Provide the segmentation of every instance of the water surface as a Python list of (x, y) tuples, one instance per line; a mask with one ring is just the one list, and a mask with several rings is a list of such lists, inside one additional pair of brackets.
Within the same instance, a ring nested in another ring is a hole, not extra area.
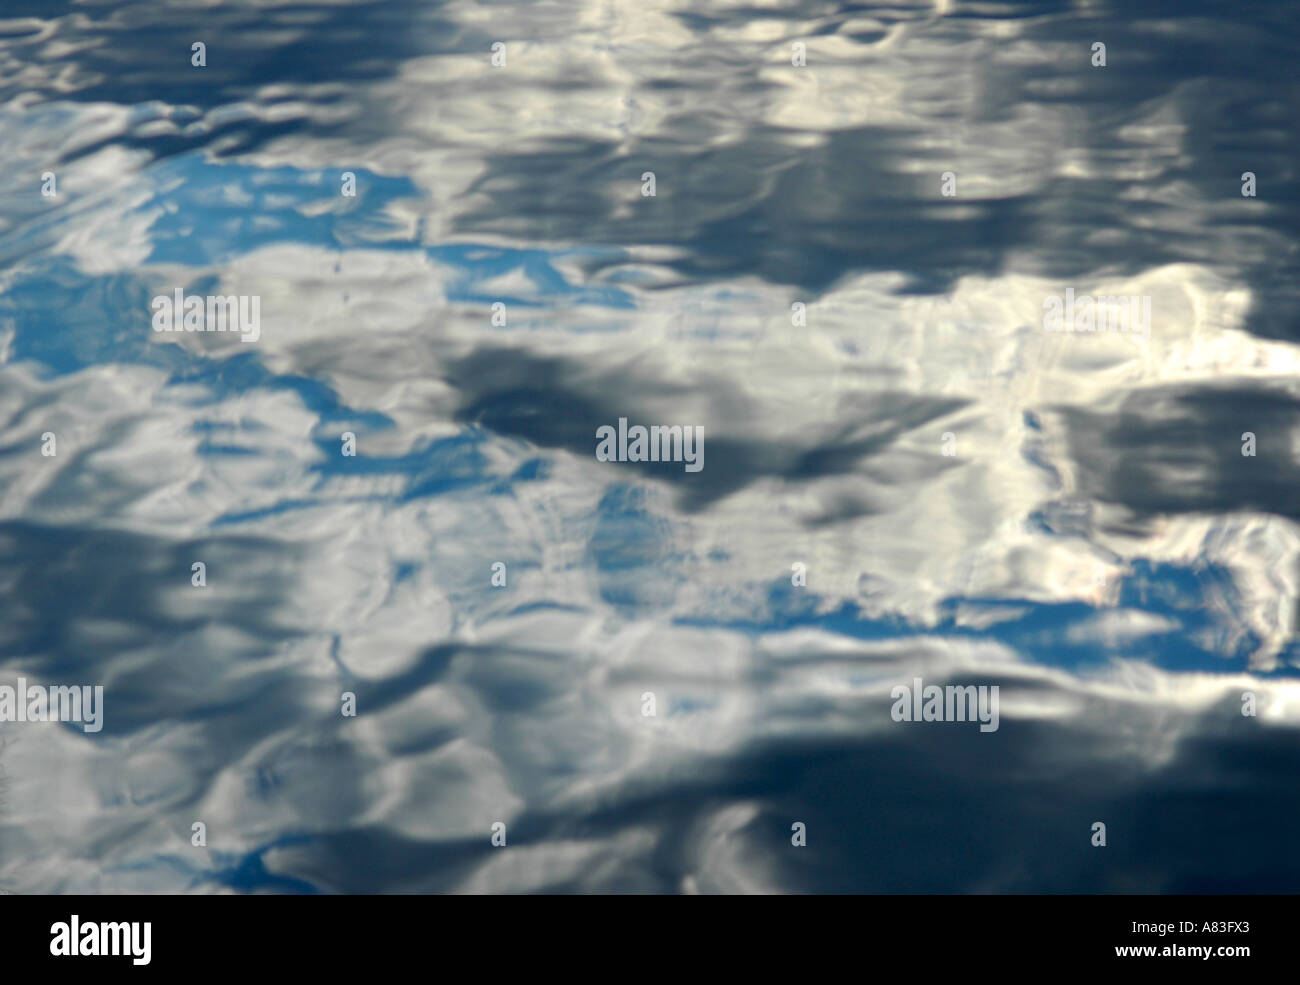
[[(1300, 802), (1300, 385), (1297, 19), (1287, 3), (774, 3), (87, 2), (4, 0), (0, 39), (0, 683), (103, 684), (105, 727), (0, 722), (0, 887), (11, 892), (1260, 892), (1300, 890), (1292, 822)], [(891, 688), (915, 680), (1000, 687), (1000, 727), (893, 721)], [(596, 430), (619, 421), (704, 428), (705, 467), (596, 460)], [(152, 331), (151, 298), (185, 294), (260, 297), (260, 336)], [(1047, 332), (1044, 299), (1074, 294), (1151, 298), (1146, 334)]]

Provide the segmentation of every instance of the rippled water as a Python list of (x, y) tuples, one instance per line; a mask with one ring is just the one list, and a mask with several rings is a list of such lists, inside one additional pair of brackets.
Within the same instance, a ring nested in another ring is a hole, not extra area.
[[(0, 887), (11, 892), (254, 891), (1299, 891), (1300, 855), (1291, 827), (1300, 798), (1300, 381), (1297, 24), (1288, 3), (762, 3), (88, 2), (2, 0), (0, 46), (0, 684), (103, 685), (104, 727), (0, 722)], [(597, 460), (597, 429), (618, 422), (703, 428), (705, 467)], [(1000, 687), (1000, 724), (894, 721), (892, 689), (915, 681)], [(260, 335), (152, 331), (152, 298), (175, 293), (260, 298)], [(1047, 331), (1044, 304), (1065, 294), (1151, 299), (1145, 333)]]

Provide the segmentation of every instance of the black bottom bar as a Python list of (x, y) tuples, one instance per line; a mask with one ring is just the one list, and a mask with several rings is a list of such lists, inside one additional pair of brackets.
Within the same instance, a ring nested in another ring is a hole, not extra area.
[(696, 954), (718, 971), (789, 964), (829, 970), (835, 961), (866, 971), (904, 965), (917, 973), (1100, 968), (1185, 971), (1196, 966), (1227, 974), (1285, 968), (1294, 932), (1294, 896), (1118, 896), (883, 897), (677, 903), (621, 897), (594, 902), (579, 898), (534, 900), (410, 896), (286, 897), (0, 897), (6, 971), (81, 972), (109, 969), (132, 974), (285, 970), (334, 976), (451, 955), (494, 974), (516, 967), (537, 972), (548, 966), (606, 974), (620, 967), (667, 970)]

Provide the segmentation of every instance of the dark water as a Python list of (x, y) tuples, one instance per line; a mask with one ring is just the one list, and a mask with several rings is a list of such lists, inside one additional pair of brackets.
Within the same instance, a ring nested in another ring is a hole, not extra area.
[[(0, 1), (0, 684), (103, 686), (103, 726), (0, 721), (0, 887), (11, 892), (684, 891), (1299, 892), (1300, 277), (1298, 17), (1288, 2), (782, 4)], [(153, 331), (151, 299), (175, 293), (260, 298), (259, 335)], [(1000, 688), (1000, 723), (894, 721), (892, 688), (915, 681)], [(704, 428), (704, 464), (598, 461), (596, 433), (619, 422)], [(1065, 294), (1150, 299), (1145, 332), (1049, 332), (1044, 305)]]

